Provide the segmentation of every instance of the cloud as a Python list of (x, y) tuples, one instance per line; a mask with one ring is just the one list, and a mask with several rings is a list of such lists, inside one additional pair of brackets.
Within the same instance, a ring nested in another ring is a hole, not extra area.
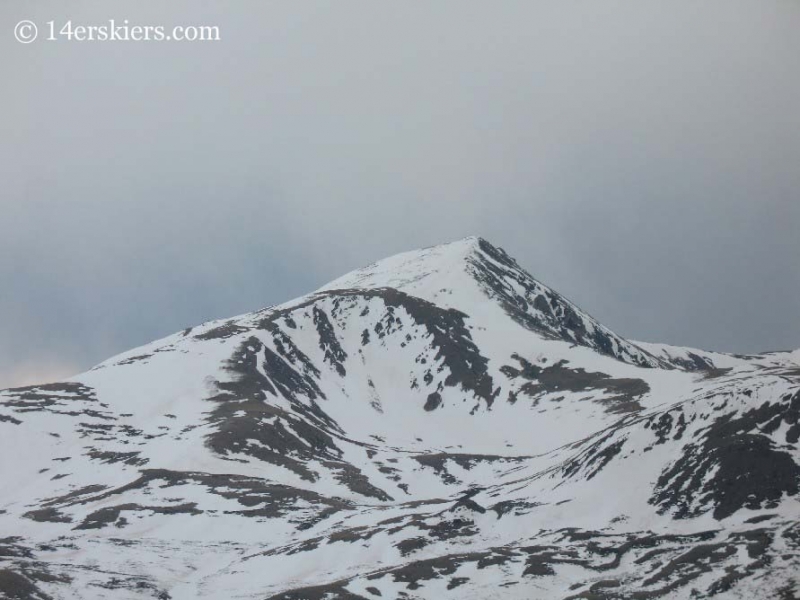
[(281, 3), (241, 2), (235, 7), (193, 2), (56, 5), (4, 2), (0, 14), (3, 23), (25, 19), (89, 24), (127, 18), (131, 23), (219, 25), (222, 42), (181, 44), (43, 42), (23, 46), (3, 36), (0, 74), (7, 83), (0, 120), (0, 174), (4, 182), (0, 244), (0, 360), (30, 362), (47, 350), (85, 365), (199, 321), (254, 309), (306, 292), (351, 269), (392, 253), (478, 233), (509, 249), (526, 267), (626, 336), (737, 351), (800, 346), (800, 324), (789, 318), (800, 289), (799, 243), (800, 135), (800, 79), (793, 77), (800, 48), (800, 8), (795, 3), (716, 1), (638, 4), (509, 3)]

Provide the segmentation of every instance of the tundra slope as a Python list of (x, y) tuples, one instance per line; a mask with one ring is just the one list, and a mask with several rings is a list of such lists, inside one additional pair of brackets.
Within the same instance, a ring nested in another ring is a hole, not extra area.
[(508, 254), (477, 237), (400, 255), (353, 272), (308, 295), (281, 305), (192, 328), (116, 357), (69, 381), (0, 391), (0, 525), (0, 594), (12, 598), (308, 599), (447, 598), (469, 599), (794, 598), (800, 596), (800, 451), (800, 351), (739, 356), (629, 341), (615, 334), (559, 294), (531, 277)]

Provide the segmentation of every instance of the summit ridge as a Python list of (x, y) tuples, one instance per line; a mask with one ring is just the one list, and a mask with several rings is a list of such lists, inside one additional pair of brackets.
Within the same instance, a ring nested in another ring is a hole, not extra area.
[(8, 536), (0, 539), (0, 596), (25, 599), (240, 598), (264, 600), (499, 598), (790, 598), (800, 595), (800, 372), (797, 351), (741, 356), (626, 340), (533, 276), (502, 249), (477, 236), (396, 255), (351, 272), (306, 295), (277, 306), (192, 327), (114, 357), (69, 380), (0, 391), (0, 523)]

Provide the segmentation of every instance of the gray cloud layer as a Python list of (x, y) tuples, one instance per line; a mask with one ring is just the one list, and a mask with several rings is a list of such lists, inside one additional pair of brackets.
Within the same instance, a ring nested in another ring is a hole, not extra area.
[[(36, 3), (13, 0), (0, 6), (3, 96), (0, 114), (1, 233), (0, 240), (0, 386), (71, 373), (124, 349), (201, 321), (251, 310), (303, 293), (352, 268), (398, 251), (477, 234), (505, 247), (532, 272), (627, 337), (741, 352), (800, 346), (800, 245), (797, 232), (800, 225), (800, 76), (800, 4), (788, 1), (628, 2), (304, 2)], [(18, 20), (99, 25), (112, 18), (142, 25), (219, 25), (221, 43), (15, 42), (11, 31)]]

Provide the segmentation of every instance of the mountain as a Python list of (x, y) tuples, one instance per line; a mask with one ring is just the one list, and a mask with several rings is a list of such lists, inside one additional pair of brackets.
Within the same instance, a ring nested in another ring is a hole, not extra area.
[(278, 306), (192, 328), (115, 357), (70, 380), (0, 391), (0, 525), (0, 595), (26, 599), (200, 599), (321, 600), (431, 599), (800, 598), (800, 351), (741, 356), (631, 341), (616, 334), (561, 295), (533, 278), (502, 250), (477, 237), (457, 242), (398, 255), (348, 274), (307, 295)]

